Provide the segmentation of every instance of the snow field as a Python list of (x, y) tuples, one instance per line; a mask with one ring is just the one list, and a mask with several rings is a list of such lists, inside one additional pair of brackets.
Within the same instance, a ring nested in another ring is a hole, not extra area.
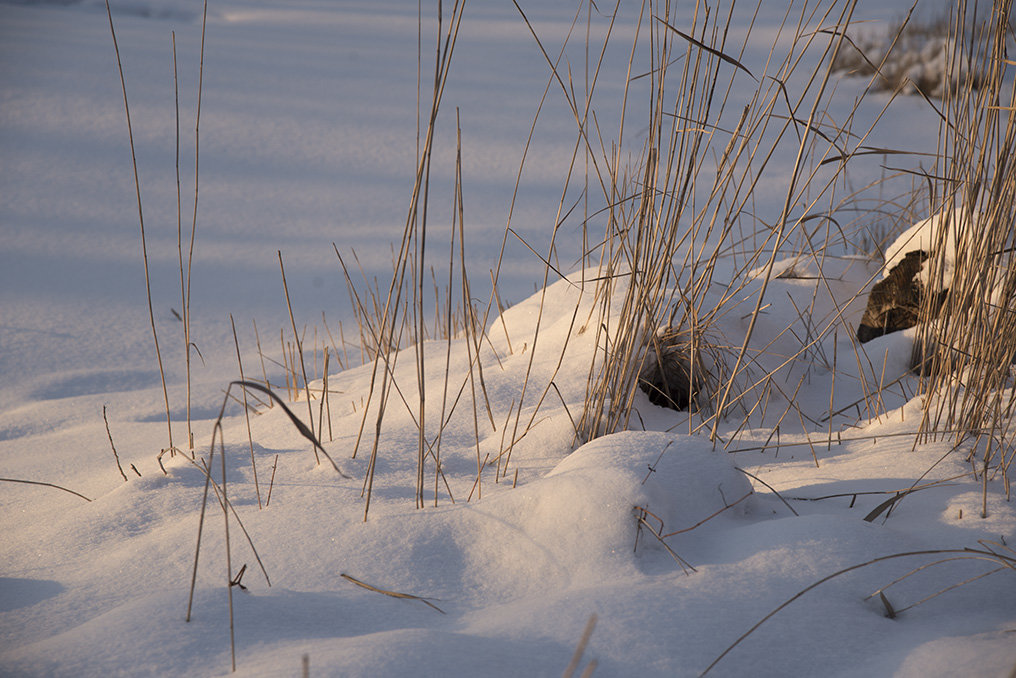
[[(231, 402), (222, 423), (228, 497), (240, 520), (229, 520), (231, 579), (247, 566), (233, 593), (237, 674), (254, 676), (299, 675), (305, 656), (313, 676), (560, 676), (593, 613), (597, 621), (581, 664), (596, 660), (595, 676), (697, 676), (756, 623), (804, 590), (840, 570), (862, 566), (809, 590), (750, 634), (715, 666), (710, 675), (1005, 676), (1016, 665), (1013, 575), (995, 561), (930, 551), (1011, 544), (1016, 516), (998, 480), (989, 489), (988, 518), (980, 519), (980, 485), (948, 439), (915, 445), (912, 433), (923, 408), (908, 368), (913, 332), (877, 338), (856, 351), (848, 332), (863, 312), (862, 290), (879, 275), (879, 265), (859, 255), (780, 262), (752, 342), (743, 388), (781, 368), (765, 411), (723, 422), (715, 445), (699, 430), (703, 418), (656, 408), (639, 392), (630, 429), (583, 444), (574, 435), (596, 349), (593, 336), (595, 300), (580, 271), (529, 295), (543, 268), (515, 242), (504, 291), (514, 304), (488, 321), (480, 352), (486, 397), (469, 382), (471, 350), (463, 337), (424, 344), (428, 439), (440, 436), (441, 477), (427, 464), (423, 509), (417, 508), (416, 354), (405, 348), (391, 374), (401, 393), (392, 395), (382, 424), (368, 519), (362, 496), (377, 416), (369, 364), (329, 374), (331, 426), (317, 433), (349, 481), (321, 461), (277, 406), (251, 415), (252, 453), (242, 408)], [(6, 158), (0, 173), (3, 283), (0, 287), (0, 476), (58, 483), (92, 501), (50, 487), (0, 483), (4, 535), (0, 556), (0, 674), (33, 676), (222, 675), (231, 672), (223, 509), (211, 493), (203, 526), (191, 622), (184, 622), (206, 477), (184, 454), (155, 459), (167, 436), (161, 389), (150, 346), (119, 95), (102, 5), (0, 5), (0, 138)], [(330, 244), (358, 249), (370, 276), (385, 271), (404, 219), (414, 155), (417, 11), (414, 3), (259, 2), (211, 4), (194, 329), (206, 362), (196, 368), (195, 426), (198, 460), (206, 458), (226, 384), (238, 377), (227, 313), (236, 313), (248, 378), (260, 371), (247, 321), (257, 317), (269, 355), (278, 355), (277, 328), (288, 326), (275, 255), (283, 250), (299, 321), (312, 324), (346, 295)], [(466, 122), (467, 211), (477, 271), (485, 271), (496, 252), (524, 137), (546, 79), (545, 65), (512, 7), (476, 5), (466, 24), (450, 101), (461, 104)], [(199, 2), (167, 1), (113, 4), (142, 152), (142, 180), (152, 224), (157, 323), (166, 340), (175, 440), (183, 440), (181, 350), (173, 317), (176, 237), (167, 33), (174, 28), (192, 80)], [(554, 213), (559, 180), (571, 148), (568, 111), (557, 110), (540, 130), (514, 220), (533, 225), (533, 245)], [(724, 357), (741, 344), (762, 281), (753, 278), (709, 335)], [(917, 145), (936, 119), (905, 100), (886, 134)], [(574, 7), (527, 7), (548, 42), (566, 36)], [(839, 321), (843, 324), (786, 366), (808, 335)], [(104, 405), (125, 475), (119, 476), (101, 415)], [(759, 41), (783, 15), (766, 5)], [(867, 522), (879, 504), (911, 487), (916, 489)], [(355, 585), (344, 574), (379, 589), (427, 599), (397, 598)], [(898, 611), (942, 592), (890, 619), (877, 591)], [(863, 565), (879, 558), (915, 551), (930, 552)], [(306, 421), (303, 395), (290, 408)], [(221, 486), (219, 451), (211, 466)], [(186, 109), (195, 83), (184, 82)]]

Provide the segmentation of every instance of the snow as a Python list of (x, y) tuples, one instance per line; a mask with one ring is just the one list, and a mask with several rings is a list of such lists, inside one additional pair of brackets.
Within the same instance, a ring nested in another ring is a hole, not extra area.
[[(559, 263), (570, 276), (543, 284), (544, 265), (518, 240), (509, 240), (500, 292), (509, 307), (490, 316), (480, 354), (486, 396), (469, 378), (473, 349), (464, 336), (424, 344), (428, 439), (442, 426), (440, 478), (426, 465), (422, 508), (417, 508), (417, 351), (405, 348), (391, 369), (410, 406), (393, 393), (380, 433), (368, 516), (364, 496), (377, 403), (370, 398), (373, 364), (329, 369), (330, 427), (320, 432), (324, 447), (351, 481), (321, 461), (278, 406), (251, 415), (251, 442), (241, 407), (229, 404), (211, 469), (218, 481), (224, 464), (230, 504), (230, 579), (247, 566), (232, 596), (238, 675), (312, 675), (555, 676), (565, 671), (592, 614), (597, 620), (579, 668), (595, 660), (595, 676), (697, 676), (757, 623), (792, 599), (722, 658), (709, 675), (1006, 676), (1016, 667), (1016, 586), (997, 562), (949, 551), (1012, 544), (1016, 514), (998, 479), (990, 482), (984, 519), (980, 480), (949, 437), (914, 444), (922, 408), (915, 377), (907, 376), (912, 330), (854, 346), (851, 331), (827, 332), (804, 357), (784, 366), (804, 338), (837, 321), (854, 327), (882, 263), (857, 255), (779, 257), (751, 343), (748, 381), (782, 370), (764, 411), (722, 422), (714, 445), (696, 416), (655, 407), (639, 392), (630, 429), (582, 443), (575, 433), (595, 350), (593, 272), (569, 269), (576, 230), (567, 223)], [(280, 361), (279, 328), (292, 340), (277, 260), (282, 252), (296, 320), (318, 352), (342, 320), (347, 339), (356, 333), (335, 251), (356, 251), (367, 277), (383, 287), (407, 212), (416, 154), (417, 4), (397, 2), (210, 2), (202, 106), (199, 220), (194, 272), (194, 426), (198, 456), (166, 454), (166, 421), (148, 321), (129, 146), (105, 6), (83, 2), (0, 3), (0, 466), (0, 477), (56, 484), (91, 500), (48, 486), (0, 481), (4, 536), (0, 549), (0, 674), (13, 676), (226, 675), (231, 669), (225, 524), (213, 493), (203, 527), (191, 621), (185, 621), (205, 486), (202, 468), (227, 384), (239, 377), (229, 315), (235, 318), (247, 378), (261, 378), (252, 320), (257, 321), (265, 355)], [(449, 82), (434, 166), (434, 234), (447, 252), (454, 172), (455, 106), (462, 119), (466, 240), (474, 297), (487, 296), (529, 128), (547, 82), (547, 66), (513, 5), (476, 3), (468, 8)], [(112, 2), (131, 104), (148, 231), (155, 314), (167, 370), (175, 441), (186, 439), (177, 262), (174, 106), (170, 32), (175, 32), (179, 62), (184, 205), (192, 205), (194, 112), (202, 6), (195, 0)], [(545, 252), (574, 140), (572, 114), (552, 89), (521, 179), (511, 223), (537, 252)], [(933, 152), (938, 119), (921, 101), (899, 100), (869, 141)], [(710, 337), (718, 346), (741, 346), (765, 267), (756, 269)], [(526, 2), (525, 11), (546, 44), (560, 46), (577, 8)], [(620, 24), (600, 95), (608, 102), (620, 91), (608, 73), (624, 73), (632, 27)], [(756, 22), (762, 51), (782, 19), (782, 9), (765, 6)], [(910, 8), (890, 1), (858, 12), (885, 22)], [(762, 189), (753, 210), (778, 214), (783, 193)], [(857, 95), (847, 79), (833, 98), (846, 114)], [(892, 508), (866, 520), (886, 499), (911, 488)], [(392, 597), (348, 580), (424, 599)], [(267, 365), (272, 383), (282, 382), (282, 368)], [(289, 407), (306, 420), (303, 395)], [(888, 618), (879, 591), (900, 614)], [(433, 257), (439, 282), (447, 258)], [(752, 18), (735, 13), (735, 31)], [(309, 388), (323, 389), (319, 368)]]
[(957, 248), (962, 249), (964, 243), (978, 227), (976, 216), (965, 215), (963, 208), (958, 208), (946, 214), (938, 213), (916, 223), (901, 233), (886, 251), (886, 260), (884, 276), (910, 252), (915, 251), (934, 252), (943, 246), (941, 271), (933, 281), (929, 265), (922, 266), (920, 279), (927, 288), (933, 291), (948, 289), (952, 283), (957, 255)]

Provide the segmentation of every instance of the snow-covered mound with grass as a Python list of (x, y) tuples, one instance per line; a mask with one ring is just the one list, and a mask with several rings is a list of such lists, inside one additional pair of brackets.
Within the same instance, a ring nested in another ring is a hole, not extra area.
[[(368, 276), (384, 269), (406, 213), (399, 196), (413, 172), (417, 10), (415, 3), (259, 2), (210, 6), (202, 155), (202, 197), (195, 282), (195, 454), (168, 451), (163, 391), (151, 346), (120, 92), (104, 9), (96, 3), (0, 4), (3, 281), (0, 291), (0, 507), (0, 674), (6, 676), (227, 675), (259, 676), (555, 676), (592, 667), (594, 676), (794, 675), (1005, 676), (1016, 663), (1016, 593), (1011, 566), (1016, 514), (998, 475), (984, 479), (949, 438), (916, 440), (923, 411), (905, 337), (885, 336), (856, 347), (851, 329), (864, 309), (859, 292), (877, 275), (878, 265), (862, 256), (796, 256), (775, 265), (737, 388), (751, 395), (713, 430), (705, 414), (660, 409), (637, 392), (628, 429), (585, 442), (577, 432), (592, 368), (605, 354), (596, 337), (599, 301), (588, 270), (530, 292), (540, 266), (523, 247), (509, 254), (511, 304), (488, 317), (481, 340), (461, 331), (403, 350), (384, 365), (333, 352), (326, 389), (314, 337), (341, 336), (331, 309), (344, 292), (330, 242), (358, 249)], [(175, 446), (186, 440), (179, 329), (170, 32), (175, 29), (187, 93), (196, 79), (197, 1), (113, 3), (131, 93), (148, 209), (156, 321), (164, 341)], [(522, 143), (548, 74), (525, 26), (510, 8), (477, 3), (462, 29), (457, 102), (461, 100), (470, 223), (482, 271), (497, 248)], [(515, 219), (546, 232), (558, 196), (549, 179), (573, 146), (553, 133), (538, 141)], [(718, 358), (736, 356), (764, 281), (758, 268), (708, 333)], [(284, 251), (297, 322), (307, 322), (308, 389), (286, 390), (293, 340), (279, 277), (279, 249)], [(239, 352), (247, 380), (266, 378), (349, 478), (342, 477), (263, 393), (225, 388), (240, 376)], [(574, 10), (526, 7), (543, 36), (566, 36)], [(916, 143), (939, 123), (933, 113), (908, 111), (889, 133)], [(546, 112), (551, 132), (572, 124), (572, 111)], [(422, 476), (419, 417), (421, 390), (426, 394)], [(756, 20), (777, 27), (784, 12), (769, 8)], [(393, 383), (379, 424), (379, 383)], [(726, 291), (716, 284), (702, 304), (718, 306)], [(715, 279), (741, 270), (722, 261)], [(346, 316), (345, 339), (360, 331)]]
[[(565, 669), (591, 615), (597, 619), (584, 659), (597, 661), (597, 675), (697, 675), (767, 613), (837, 571), (863, 566), (809, 591), (754, 632), (715, 667), (717, 675), (769, 674), (904, 675), (950, 674), (995, 675), (1012, 665), (1013, 594), (1003, 571), (888, 618), (879, 590), (896, 611), (999, 567), (980, 556), (938, 550), (1000, 548), (1016, 517), (1000, 491), (989, 494), (988, 519), (979, 519), (979, 488), (945, 442), (914, 447), (912, 432), (921, 412), (916, 400), (858, 428), (838, 429), (831, 446), (822, 432), (799, 432), (767, 445), (765, 429), (739, 439), (740, 453), (686, 432), (676, 413), (639, 401), (641, 419), (651, 430), (622, 432), (576, 446), (570, 413), (581, 409), (582, 380), (563, 380), (562, 400), (542, 407), (527, 432), (514, 430), (513, 405), (521, 400), (526, 375), (550, 371), (566, 331), (549, 329), (543, 348), (524, 321), (543, 297), (546, 327), (567, 327), (576, 290), (563, 280), (509, 312), (504, 324), (521, 350), (485, 360), (494, 423), (476, 445), (470, 408), (456, 409), (442, 439), (440, 479), (428, 471), (423, 509), (415, 508), (416, 430), (410, 411), (398, 404), (382, 430), (370, 514), (364, 523), (362, 491), (367, 449), (350, 459), (369, 384), (370, 365), (331, 375), (330, 385), (349, 405), (332, 404), (332, 435), (324, 447), (356, 481), (345, 480), (315, 457), (278, 406), (253, 418), (253, 451), (248, 447), (245, 418), (237, 412), (224, 421), (227, 492), (247, 535), (231, 520), (231, 572), (240, 585), (232, 587), (237, 667), (244, 676), (298, 672), (305, 655), (312, 671), (335, 675), (556, 675)], [(28, 454), (95, 434), (94, 457), (60, 478), (91, 495), (89, 502), (51, 488), (5, 486), (7, 523), (3, 671), (12, 675), (217, 674), (230, 670), (230, 638), (222, 512), (213, 497), (205, 520), (191, 622), (184, 622), (204, 487), (203, 471), (185, 455), (164, 456), (165, 476), (148, 450), (120, 454), (138, 469), (123, 483), (101, 443), (101, 423), (89, 422), (74, 431), (23, 435), (5, 443)], [(466, 368), (444, 369), (444, 342), (430, 343), (428, 390), (443, 393), (446, 373), (455, 390)], [(130, 394), (78, 396), (122, 410)], [(410, 385), (415, 364), (405, 355), (395, 380)], [(22, 461), (20, 474), (54, 479), (54, 473)], [(156, 418), (157, 402), (135, 408), (134, 419)], [(588, 362), (592, 350), (578, 343), (568, 360)], [(890, 511), (875, 507), (912, 488)], [(142, 440), (160, 425), (135, 423)], [(895, 380), (903, 370), (894, 364), (878, 370)], [(451, 344), (453, 356), (466, 354), (460, 338)], [(130, 427), (122, 418), (112, 426), (122, 436)], [(804, 281), (780, 279), (789, 292)], [(477, 483), (477, 455), (487, 461)], [(820, 384), (798, 399), (816, 398)]]

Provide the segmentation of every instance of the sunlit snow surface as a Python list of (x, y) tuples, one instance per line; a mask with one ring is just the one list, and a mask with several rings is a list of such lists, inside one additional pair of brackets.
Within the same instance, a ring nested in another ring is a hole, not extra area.
[[(987, 519), (981, 519), (981, 490), (947, 440), (913, 446), (921, 405), (908, 378), (884, 393), (882, 415), (853, 403), (906, 372), (912, 339), (905, 333), (877, 338), (856, 355), (845, 333), (831, 334), (789, 370), (782, 388), (727, 452), (672, 411), (655, 408), (640, 393), (631, 429), (575, 448), (572, 420), (580, 415), (596, 334), (584, 324), (594, 300), (577, 272), (530, 297), (545, 268), (517, 239), (510, 239), (502, 281), (504, 320), (491, 317), (481, 353), (486, 399), (470, 382), (465, 340), (426, 344), (429, 438), (444, 410), (440, 478), (428, 464), (424, 509), (416, 509), (417, 414), (394, 395), (381, 432), (369, 517), (361, 494), (374, 436), (372, 416), (353, 459), (372, 366), (329, 372), (331, 428), (322, 432), (325, 448), (352, 481), (321, 464), (278, 407), (251, 417), (261, 503), (276, 464), (270, 506), (259, 511), (244, 416), (234, 404), (223, 421), (229, 496), (271, 581), (270, 587), (236, 520), (230, 523), (233, 575), (247, 565), (233, 597), (238, 674), (256, 676), (299, 675), (305, 656), (313, 676), (553, 676), (565, 671), (591, 614), (598, 618), (581, 664), (596, 660), (595, 676), (696, 676), (757, 622), (799, 592), (840, 570), (893, 554), (1013, 542), (1016, 516), (997, 481), (989, 488)], [(0, 477), (58, 484), (93, 501), (46, 486), (0, 483), (0, 675), (221, 675), (231, 670), (223, 519), (211, 496), (190, 623), (184, 623), (204, 485), (201, 470), (182, 456), (155, 459), (167, 440), (161, 388), (148, 319), (133, 180), (120, 85), (104, 4), (87, 1), (0, 5)], [(409, 206), (417, 144), (417, 2), (262, 2), (209, 3), (201, 125), (199, 219), (193, 283), (195, 362), (194, 428), (199, 452), (206, 455), (224, 387), (239, 375), (228, 314), (234, 315), (248, 377), (262, 374), (251, 320), (257, 320), (265, 355), (280, 357), (279, 328), (291, 335), (279, 268), (282, 251), (296, 320), (320, 346), (327, 341), (322, 311), (332, 331), (356, 332), (334, 246), (384, 284)], [(1009, 570), (969, 582), (889, 619), (876, 591), (947, 554), (891, 559), (830, 579), (781, 610), (714, 666), (714, 675), (1007, 676), (1016, 663), (1016, 586)], [(549, 78), (546, 64), (514, 5), (476, 2), (467, 10), (443, 108), (434, 167), (433, 237), (447, 244), (453, 197), (456, 107), (461, 121), (467, 249), (478, 298), (498, 255), (527, 136)], [(172, 35), (175, 31), (180, 89), (183, 225), (192, 218), (194, 124), (202, 6), (198, 1), (111, 2), (128, 88), (142, 186), (155, 313), (168, 374), (176, 441), (183, 441), (184, 397), (177, 236)], [(806, 336), (805, 308), (817, 328), (833, 320), (839, 304), (879, 276), (878, 264), (859, 257), (782, 262), (797, 273), (774, 279), (755, 337), (769, 351), (754, 370), (772, 369), (798, 343), (785, 328)], [(574, 121), (553, 85), (527, 156), (511, 223), (535, 250), (545, 253), (574, 143)], [(922, 570), (885, 591), (896, 610), (996, 568), (983, 560), (955, 559)], [(896, 146), (933, 151), (938, 121), (919, 101), (904, 100), (879, 131)], [(572, 4), (527, 3), (527, 14), (546, 45), (560, 47), (576, 9)], [(739, 347), (761, 283), (755, 280), (715, 331)], [(767, 439), (795, 393), (802, 414), (823, 422)], [(954, 477), (953, 481), (915, 492), (869, 523), (863, 519), (896, 490)], [(411, 402), (416, 390), (416, 355), (401, 355), (394, 376)], [(607, 72), (623, 75), (632, 26), (624, 22)], [(424, 82), (433, 60), (434, 7), (424, 6)], [(756, 28), (761, 51), (783, 15), (766, 4)], [(893, 19), (910, 4), (861, 5), (866, 18)], [(515, 438), (510, 457), (475, 481), (478, 460), (495, 460)], [(618, 80), (603, 76), (601, 109), (621, 93)], [(428, 599), (394, 598), (353, 585), (343, 574), (379, 588)], [(857, 83), (844, 81), (835, 100), (851, 106)], [(117, 472), (102, 407), (128, 482)], [(857, 301), (840, 311), (851, 325), (864, 309)], [(728, 441), (739, 419), (717, 432)], [(446, 253), (432, 261), (441, 280)]]

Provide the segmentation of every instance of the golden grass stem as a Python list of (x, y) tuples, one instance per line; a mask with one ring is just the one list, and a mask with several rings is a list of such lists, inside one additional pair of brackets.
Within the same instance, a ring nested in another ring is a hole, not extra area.
[[(297, 331), (288, 288), (282, 254), (279, 249), (278, 256), (287, 306), (293, 332), (296, 352), (303, 379), (308, 412), (308, 420), (312, 437), (314, 433), (314, 421), (309, 383), (307, 377), (306, 367), (303, 353), (302, 340)], [(318, 446), (313, 447), (316, 463), (320, 464), (320, 459), (317, 452)], [(295, 359), (293, 363), (294, 375), (294, 387), (296, 382), (295, 370), (296, 364)]]
[(171, 415), (165, 374), (154, 316), (147, 248), (139, 174), (136, 157), (131, 118), (126, 86), (126, 80), (123, 69), (110, 8), (109, 0), (105, 0), (107, 15), (116, 57), (126, 115), (135, 187), (142, 246), (142, 257), (145, 275), (145, 284), (149, 319), (162, 386), (165, 408), (168, 439), (168, 450), (174, 455), (177, 449), (173, 443)]
[(61, 490), (79, 497), (90, 503), (92, 500), (85, 496), (77, 492), (55, 484), (46, 482), (21, 479), (5, 478), (0, 478), (0, 482), (4, 482), (42, 486), (49, 487)]
[[(259, 509), (262, 509), (262, 503), (257, 474), (257, 469), (251, 430), (250, 421), (249, 408), (246, 389), (241, 389), (250, 452), (251, 464), (254, 482)], [(229, 314), (241, 381), (246, 381), (241, 356), (235, 324), (232, 314)]]
[(367, 590), (385, 595), (393, 598), (418, 601), (423, 603), (429, 607), (442, 614), (447, 614), (431, 601), (434, 600), (411, 594), (398, 592), (377, 587), (364, 582), (345, 573), (341, 573), (340, 577), (358, 586)]

